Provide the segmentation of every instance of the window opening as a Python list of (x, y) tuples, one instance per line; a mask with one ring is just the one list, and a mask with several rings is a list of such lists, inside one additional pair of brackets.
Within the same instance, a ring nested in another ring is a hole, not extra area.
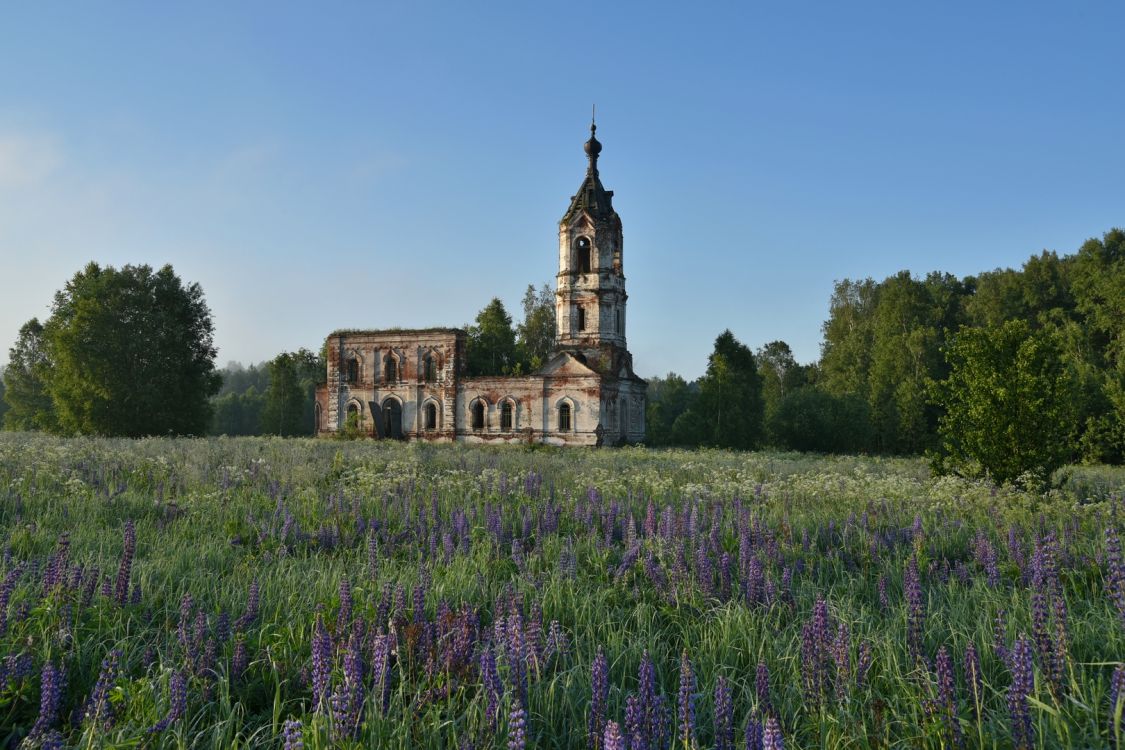
[(586, 331), (586, 310), (582, 307), (578, 307), (577, 312), (578, 321), (577, 326), (579, 331)]
[(350, 383), (355, 383), (359, 381), (359, 361), (353, 357), (347, 360), (347, 381)]
[(591, 247), (590, 240), (585, 237), (579, 237), (576, 241), (576, 264), (578, 273), (589, 273), (591, 270)]
[(559, 406), (558, 420), (560, 432), (571, 431), (571, 409), (570, 405), (565, 403)]
[(431, 355), (426, 355), (423, 361), (424, 380), (427, 382), (432, 382), (436, 380), (436, 369), (433, 356)]
[(388, 382), (395, 382), (398, 380), (397, 367), (397, 362), (393, 357), (389, 356), (388, 357), (385, 364), (385, 380)]
[(484, 427), (484, 403), (478, 400), (472, 404), (472, 430), (482, 430)]
[(402, 406), (395, 398), (388, 398), (383, 404), (384, 425), (386, 432), (386, 436), (392, 439), (401, 439), (403, 435), (402, 426)]
[(426, 405), (425, 410), (425, 429), (430, 430), (436, 429), (437, 415), (436, 405), (432, 403)]
[(509, 400), (502, 403), (501, 412), (501, 431), (512, 431), (513, 415), (513, 411), (512, 404)]

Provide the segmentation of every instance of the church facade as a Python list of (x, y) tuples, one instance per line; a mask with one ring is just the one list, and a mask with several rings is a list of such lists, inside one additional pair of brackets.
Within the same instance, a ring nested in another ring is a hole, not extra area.
[(584, 146), (588, 162), (586, 175), (559, 224), (558, 274), (556, 280), (556, 348), (544, 366), (527, 376), (466, 377), (466, 331), (454, 328), (403, 330), (340, 330), (328, 335), (327, 381), (317, 389), (315, 409), (316, 433), (327, 436), (351, 429), (372, 437), (446, 442), (501, 443), (527, 442), (560, 445), (615, 445), (645, 440), (645, 381), (635, 375), (626, 341), (626, 302), (622, 223), (612, 204), (613, 192), (603, 188), (597, 168), (601, 147), (592, 124), (590, 138)]

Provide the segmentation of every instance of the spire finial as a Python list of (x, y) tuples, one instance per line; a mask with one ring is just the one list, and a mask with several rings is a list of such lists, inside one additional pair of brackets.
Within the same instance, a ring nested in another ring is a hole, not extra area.
[(591, 127), (591, 133), (593, 134), (596, 130), (596, 103), (592, 104)]
[(591, 129), (591, 134), (590, 139), (585, 143), (584, 148), (589, 160), (588, 174), (597, 176), (597, 159), (602, 147), (595, 136), (596, 126), (595, 116), (596, 114), (596, 105), (592, 105)]

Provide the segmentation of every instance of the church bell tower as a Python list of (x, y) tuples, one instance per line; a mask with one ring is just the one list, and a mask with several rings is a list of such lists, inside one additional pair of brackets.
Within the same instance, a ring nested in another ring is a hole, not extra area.
[(605, 189), (599, 178), (598, 159), (603, 146), (596, 138), (596, 125), (591, 122), (591, 135), (584, 148), (588, 161), (586, 176), (559, 224), (559, 264), (556, 298), (557, 349), (571, 353), (597, 372), (620, 377), (633, 377), (631, 357), (626, 346), (626, 295), (623, 268), (623, 240), (621, 220), (612, 205), (613, 192)]

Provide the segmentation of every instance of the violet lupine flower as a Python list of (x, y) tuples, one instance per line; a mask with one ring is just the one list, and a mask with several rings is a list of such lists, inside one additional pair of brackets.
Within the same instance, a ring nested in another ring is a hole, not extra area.
[(11, 596), (18, 581), (25, 569), (21, 566), (17, 566), (9, 570), (0, 586), (0, 637), (6, 633), (8, 621), (7, 616), (7, 611)]
[(180, 606), (180, 617), (177, 632), (177, 639), (181, 647), (186, 651), (190, 649), (191, 643), (191, 635), (189, 631), (189, 627), (193, 618), (194, 604), (190, 592), (185, 592), (182, 596)]
[(840, 622), (838, 626), (837, 635), (832, 646), (832, 653), (836, 668), (836, 697), (838, 701), (843, 701), (846, 695), (847, 688), (851, 675), (850, 636), (846, 623)]
[(166, 730), (169, 726), (183, 717), (186, 712), (187, 684), (184, 674), (179, 671), (174, 671), (171, 675), (169, 681), (169, 690), (170, 704), (169, 713), (155, 725), (149, 729), (149, 733), (160, 733)]
[[(1043, 673), (1048, 677), (1053, 686), (1056, 678), (1051, 669), (1054, 646), (1052, 635), (1049, 626), (1049, 612), (1046, 593), (1041, 589), (1032, 593), (1032, 630), (1034, 641)], [(1034, 584), (1041, 587), (1042, 582)]]
[(911, 654), (916, 658), (922, 655), (922, 636), (925, 614), (923, 597), (917, 559), (917, 555), (911, 555), (904, 576), (904, 594), (907, 606), (907, 643)]
[(763, 730), (762, 723), (750, 716), (747, 720), (744, 737), (744, 744), (745, 750), (762, 750)]
[(130, 519), (125, 521), (124, 532), (124, 546), (114, 589), (114, 600), (118, 606), (125, 606), (128, 593), (135, 550), (136, 538), (134, 521)]
[(973, 697), (974, 710), (978, 710), (983, 698), (983, 685), (979, 655), (974, 644), (970, 641), (966, 647), (964, 658), (964, 666), (965, 680)]
[(379, 552), (378, 539), (376, 534), (373, 530), (369, 535), (367, 544), (368, 566), (368, 576), (373, 581), (377, 579), (379, 570)]
[(978, 531), (974, 543), (974, 554), (978, 563), (986, 573), (988, 586), (995, 588), (1000, 584), (1000, 577), (995, 549), (983, 531)]
[(334, 713), (334, 727), (342, 738), (353, 738), (359, 726), (364, 700), (364, 681), (360, 634), (353, 632), (344, 654), (343, 675), (344, 683), (338, 690), (339, 698), (333, 696), (334, 708), (338, 708)]
[(717, 680), (714, 695), (714, 750), (733, 750), (733, 709), (731, 692), (724, 677), (720, 676)]
[(509, 714), (508, 739), (507, 746), (509, 750), (524, 750), (526, 743), (526, 713), (523, 705), (517, 702)]
[(319, 711), (328, 697), (329, 684), (332, 668), (332, 656), (333, 650), (332, 639), (324, 625), (322, 616), (318, 612), (315, 623), (312, 644), (312, 667), (313, 699), (314, 711)]
[(871, 644), (867, 641), (862, 641), (859, 647), (859, 651), (856, 662), (855, 675), (855, 681), (856, 687), (862, 689), (866, 682), (866, 676), (869, 671), (873, 661), (873, 656)]
[(495, 656), (490, 648), (486, 646), (481, 652), (480, 661), (480, 669), (482, 685), (486, 698), (486, 713), (489, 725), (493, 731), (497, 728), (499, 705), (503, 690), (503, 686), (498, 673)]
[(234, 627), (236, 632), (244, 630), (256, 620), (259, 614), (260, 604), (260, 591), (257, 579), (251, 581), (249, 588), (246, 608), (243, 614), (236, 621)]
[(1109, 709), (1109, 735), (1114, 741), (1118, 750), (1125, 745), (1125, 695), (1125, 665), (1117, 664), (1111, 679)]
[(1011, 654), (1011, 665), (1012, 679), (1008, 694), (1008, 705), (1010, 716), (1013, 745), (1018, 750), (1027, 750), (1033, 746), (1033, 726), (1027, 700), (1034, 688), (1032, 657), (1032, 645), (1025, 636), (1021, 635), (1017, 640)]
[(284, 738), (283, 750), (304, 750), (302, 722), (298, 719), (289, 719), (284, 722), (283, 729), (283, 740)]
[(993, 648), (997, 658), (1011, 669), (1011, 653), (1005, 644), (1007, 635), (1007, 620), (1005, 610), (1001, 609), (997, 613), (994, 623), (993, 630)]
[(820, 646), (816, 637), (816, 630), (813, 622), (806, 622), (802, 628), (801, 657), (800, 671), (802, 676), (805, 700), (812, 707), (818, 706), (822, 698), (825, 677), (822, 667), (823, 660)]
[(770, 707), (769, 688), (769, 674), (768, 667), (764, 661), (759, 661), (756, 670), (755, 693), (758, 703), (759, 710), (764, 713), (768, 711)]
[(616, 721), (607, 721), (604, 735), (603, 750), (627, 750), (627, 745), (619, 725)]
[(339, 587), (339, 607), (336, 628), (336, 633), (337, 637), (342, 637), (347, 631), (351, 620), (353, 604), (353, 599), (350, 584), (348, 580), (345, 578), (341, 580)]
[(878, 601), (882, 609), (889, 609), (890, 603), (887, 588), (888, 581), (886, 575), (880, 575), (878, 579), (877, 586)]
[(603, 649), (599, 646), (597, 654), (591, 668), (591, 700), (587, 731), (588, 741), (588, 747), (592, 750), (599, 750), (604, 731), (605, 715), (608, 699), (608, 662)]
[(236, 639), (231, 661), (231, 672), (233, 677), (237, 678), (242, 676), (245, 672), (248, 666), (248, 657), (246, 645), (244, 638), (240, 636)]
[(696, 680), (686, 648), (682, 653), (680, 667), (680, 678), (678, 698), (678, 718), (679, 726), (678, 737), (685, 747), (693, 747), (695, 742), (695, 702)]
[(549, 626), (547, 640), (544, 655), (544, 660), (549, 659), (552, 655), (556, 655), (560, 658), (564, 658), (567, 654), (569, 646), (567, 637), (558, 620), (552, 620)]
[(46, 662), (43, 667), (41, 674), (40, 699), (39, 715), (30, 732), (30, 736), (38, 738), (43, 736), (50, 729), (54, 726), (58, 719), (61, 697), (66, 685), (66, 673), (63, 667), (56, 668), (52, 662)]
[(778, 719), (774, 716), (769, 716), (766, 720), (765, 725), (763, 730), (762, 745), (763, 750), (784, 750), (784, 746), (782, 734)]
[(110, 690), (119, 676), (120, 650), (112, 650), (103, 660), (99, 674), (92, 692), (83, 709), (81, 719), (91, 721), (93, 725), (101, 729), (109, 727), (112, 723), (114, 718), (112, 706), (108, 699)]
[(1111, 526), (1107, 526), (1105, 530), (1106, 544), (1106, 554), (1105, 558), (1106, 572), (1106, 590), (1117, 611), (1121, 624), (1125, 627), (1125, 562), (1123, 562), (1121, 545), (1115, 529)]
[(947, 739), (950, 746), (957, 747), (961, 746), (962, 739), (954, 691), (954, 680), (952, 659), (947, 648), (943, 646), (939, 649), (936, 659), (936, 672), (938, 693), (937, 702), (942, 714), (941, 718), (944, 725)]
[(49, 562), (43, 576), (43, 590), (44, 594), (50, 593), (53, 589), (63, 584), (68, 561), (70, 540), (68, 532), (63, 532), (58, 538), (56, 550)]
[(625, 721), (624, 731), (626, 744), (630, 750), (648, 750), (648, 735), (647, 718), (645, 714), (645, 709), (639, 696), (635, 693), (630, 693), (626, 698)]
[(385, 714), (389, 707), (392, 675), (391, 651), (392, 643), (390, 635), (380, 635), (375, 637), (372, 651), (371, 672), (372, 693), (375, 698), (375, 703), (381, 714)]

